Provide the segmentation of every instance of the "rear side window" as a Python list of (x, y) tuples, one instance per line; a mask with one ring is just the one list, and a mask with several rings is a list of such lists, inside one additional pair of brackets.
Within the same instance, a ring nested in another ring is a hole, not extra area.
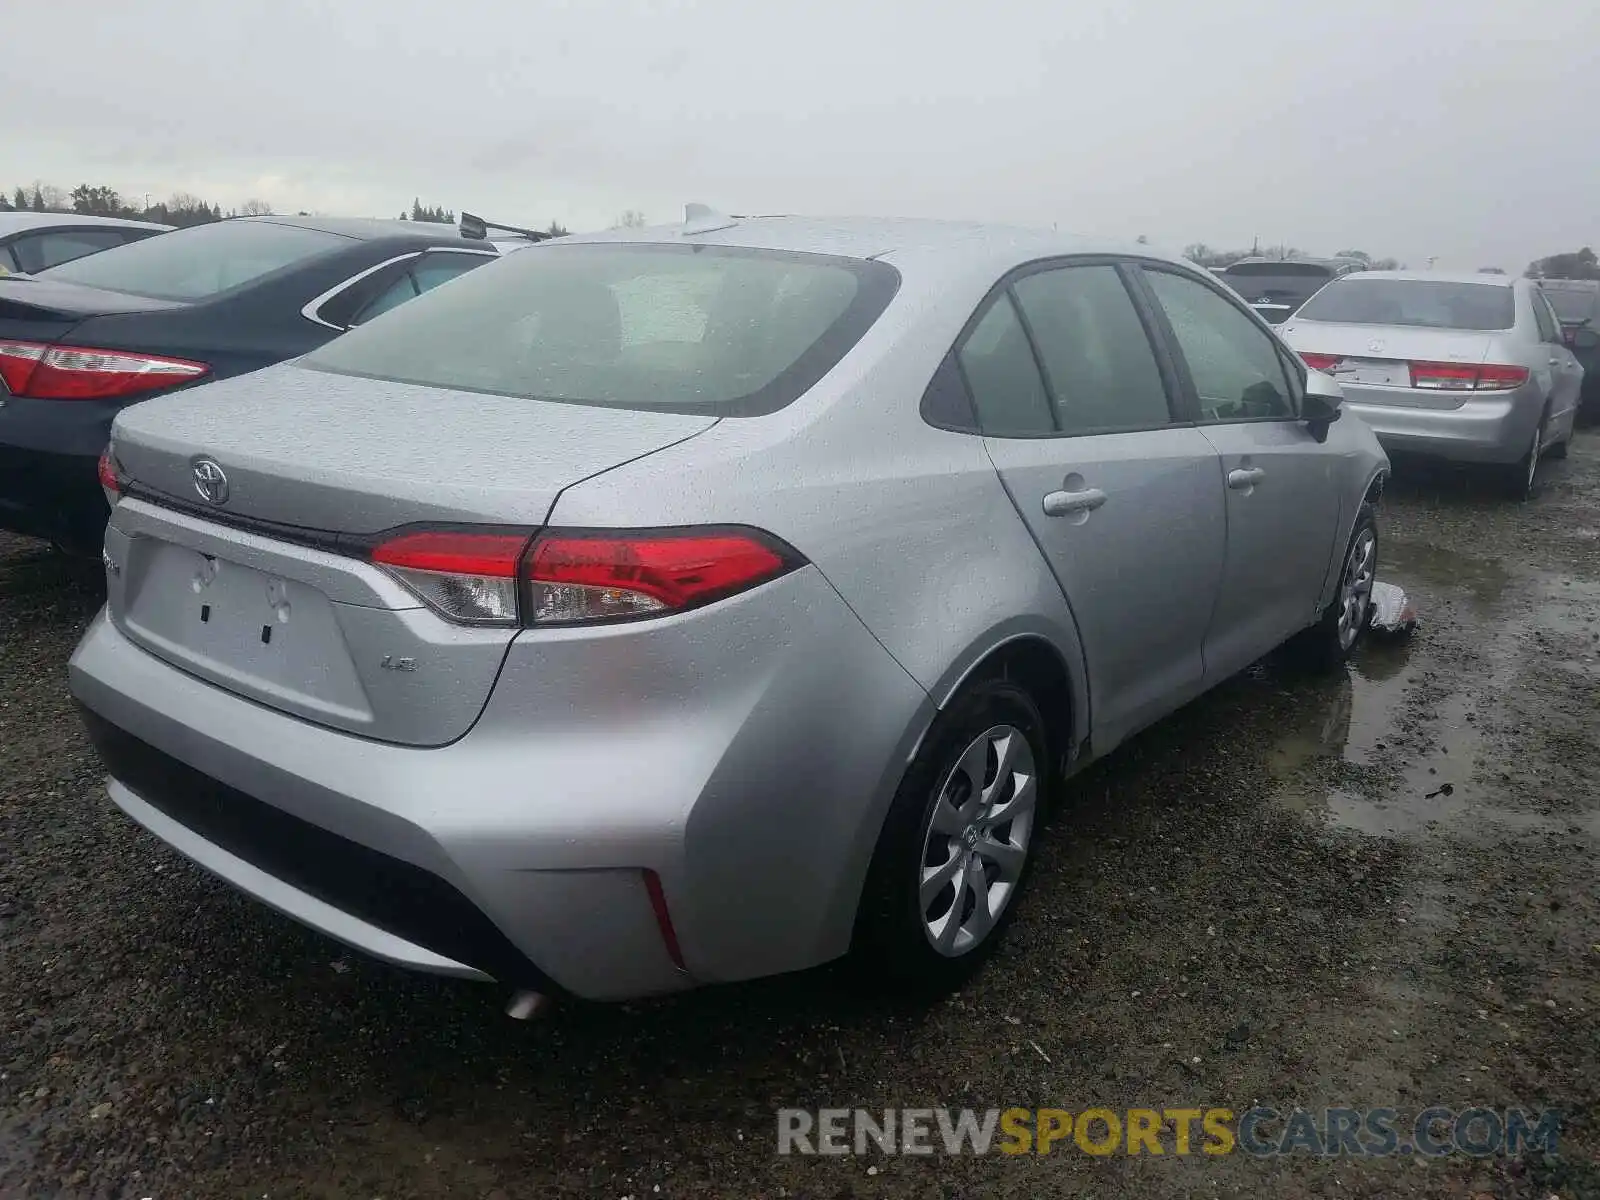
[(419, 293), (423, 293), (468, 271), (492, 261), (488, 256), (441, 252), (425, 255), (411, 271)]
[(1415, 279), (1353, 278), (1336, 279), (1300, 308), (1295, 319), (1321, 322), (1424, 327), (1464, 330), (1505, 330), (1515, 326), (1514, 293), (1510, 286)]
[(477, 270), (329, 343), (300, 361), (308, 366), (341, 373), (425, 385), (577, 404), (733, 416), (769, 413), (795, 400), (823, 377), (871, 326), (898, 290), (899, 272), (882, 262), (756, 249), (668, 244), (569, 243), (532, 247)]
[(48, 278), (158, 299), (191, 301), (203, 299), (353, 242), (338, 234), (269, 222), (229, 220), (191, 227), (119, 246), (50, 269)]
[(1048, 435), (1057, 431), (1048, 396), (1025, 331), (1009, 293), (1000, 294), (962, 344), (957, 357), (968, 386), (982, 432), (987, 435), (1020, 437)]
[(1171, 421), (1163, 380), (1141, 320), (1115, 266), (1085, 265), (1050, 270), (1024, 276), (1014, 289), (1038, 349), (1061, 432), (1071, 434), (1158, 427)]
[(375, 296), (361, 311), (352, 323), (363, 323), (416, 297), (418, 292), (410, 272), (403, 272), (392, 282)]

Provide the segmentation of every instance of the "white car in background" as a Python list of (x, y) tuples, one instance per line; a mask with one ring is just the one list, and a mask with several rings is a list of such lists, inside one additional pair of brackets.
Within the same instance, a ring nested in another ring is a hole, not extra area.
[(104, 250), (170, 231), (172, 226), (110, 217), (12, 210), (0, 212), (0, 274), (32, 274)]

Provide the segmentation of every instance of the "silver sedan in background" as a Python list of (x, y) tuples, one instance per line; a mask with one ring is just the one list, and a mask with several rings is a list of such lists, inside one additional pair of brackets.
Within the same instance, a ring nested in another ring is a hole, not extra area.
[(105, 542), (109, 600), (73, 657), (69, 674), (122, 810), (206, 868), (290, 916), (393, 963), (517, 987), (516, 1012), (550, 991), (611, 1000), (805, 968), (849, 952), (896, 983), (953, 987), (996, 945), (1036, 858), (1040, 817), (1066, 775), (1286, 641), (1324, 667), (1344, 661), (1366, 625), (1378, 550), (1374, 509), (1388, 462), (1365, 424), (1340, 418), (1337, 385), (1306, 367), (1238, 297), (1198, 267), (1136, 248), (1012, 230), (913, 222), (732, 219), (698, 210), (684, 226), (566, 238), (486, 265), (288, 364), (143, 403), (120, 414), (101, 474), (116, 501)]
[(1386, 448), (1496, 465), (1512, 496), (1524, 499), (1532, 489), (1540, 456), (1563, 457), (1568, 450), (1580, 401), (1583, 368), (1564, 343), (1561, 325), (1541, 290), (1529, 280), (1492, 275), (1433, 272), (1363, 272), (1336, 279), (1317, 292), (1280, 330), (1311, 368), (1331, 372), (1341, 385), (1348, 409), (1367, 421)]

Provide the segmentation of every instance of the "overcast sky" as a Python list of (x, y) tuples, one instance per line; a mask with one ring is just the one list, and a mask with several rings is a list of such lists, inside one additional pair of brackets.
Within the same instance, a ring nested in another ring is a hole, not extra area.
[(1422, 265), (1522, 268), (1532, 257), (1600, 242), (1600, 161), (1590, 129), (1600, 112), (1600, 6), (1578, 0), (1529, 7), (1500, 0), (1000, 0), (957, 4), (942, 0), (571, 0), (139, 0), (19, 0), (5, 7), (0, 185), (107, 183), (139, 201), (184, 189), (229, 207), (258, 196), (281, 210), (394, 216), (414, 198), (517, 223), (602, 227), (627, 208), (672, 221), (692, 199), (729, 211), (924, 215), (1054, 225), (1067, 231), (1229, 247), (1286, 240), (1317, 254), (1353, 248)]

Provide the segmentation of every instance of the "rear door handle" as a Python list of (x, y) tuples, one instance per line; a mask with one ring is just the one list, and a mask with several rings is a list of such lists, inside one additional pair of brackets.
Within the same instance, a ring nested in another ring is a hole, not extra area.
[(1105, 503), (1107, 497), (1103, 491), (1097, 488), (1088, 488), (1083, 490), (1070, 492), (1062, 490), (1047, 493), (1043, 498), (1042, 505), (1045, 515), (1054, 517), (1093, 511)]
[(1243, 491), (1251, 489), (1264, 479), (1265, 473), (1262, 468), (1241, 468), (1232, 470), (1228, 473), (1227, 482), (1230, 489)]

